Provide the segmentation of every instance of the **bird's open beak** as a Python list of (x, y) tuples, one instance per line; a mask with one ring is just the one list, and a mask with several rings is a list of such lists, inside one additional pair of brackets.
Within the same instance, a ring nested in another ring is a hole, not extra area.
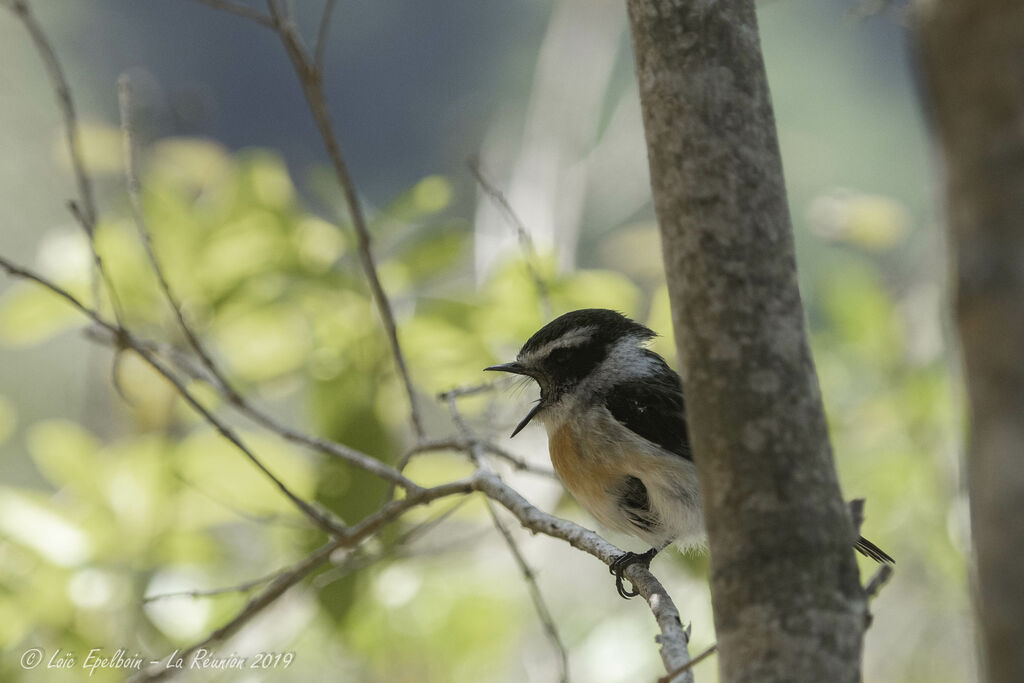
[(527, 374), (524, 367), (519, 362), (510, 362), (507, 363), (491, 366), (484, 369), (486, 371), (497, 371), (523, 375)]
[(521, 422), (516, 427), (510, 436), (510, 439), (516, 436), (533, 418), (545, 405), (539, 400)]
[[(521, 375), (529, 375), (524, 366), (517, 362), (507, 363), (496, 365), (485, 368), (485, 371), (498, 371)], [(509, 437), (514, 438), (536, 415), (545, 405), (539, 401), (529, 412), (523, 420), (519, 423)]]

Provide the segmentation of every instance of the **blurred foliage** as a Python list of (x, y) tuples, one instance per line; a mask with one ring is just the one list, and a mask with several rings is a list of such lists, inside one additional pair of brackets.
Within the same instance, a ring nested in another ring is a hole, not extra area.
[[(245, 603), (243, 592), (200, 600), (184, 597), (142, 604), (147, 594), (229, 585), (275, 570), (310, 551), (324, 540), (247, 460), (186, 407), (169, 384), (129, 351), (113, 366), (127, 403), (108, 395), (94, 397), (115, 416), (116, 432), (102, 437), (77, 422), (51, 419), (27, 426), (26, 445), (48, 491), (6, 486), (0, 492), (0, 598), (0, 643), (8, 655), (30, 645), (82, 654), (96, 643), (116, 642), (143, 652), (167, 652), (195, 641), (234, 614)], [(393, 462), (409, 435), (407, 403), (358, 263), (351, 226), (332, 224), (306, 211), (282, 161), (269, 152), (253, 151), (233, 156), (211, 141), (169, 138), (148, 153), (142, 199), (147, 227), (162, 266), (189, 319), (233, 380), (248, 395), (326, 436)], [(444, 177), (429, 176), (384, 207), (371, 221), (380, 273), (400, 319), (400, 338), (436, 431), (452, 431), (428, 397), (446, 388), (485, 381), (481, 368), (509, 355), (542, 323), (540, 299), (524, 261), (512, 260), (474, 290), (466, 264), (468, 225), (445, 213), (454, 192)], [(397, 616), (388, 616), (402, 602), (392, 589), (374, 590), (381, 580), (393, 586), (408, 570), (384, 561), (370, 570), (345, 576), (319, 575), (314, 592), (321, 610), (365, 669), (359, 680), (473, 680), (510, 648), (502, 644), (523, 610), (492, 591), (485, 578), (450, 585), (443, 569), (419, 568), (410, 580), (431, 586)], [(352, 523), (379, 507), (386, 491), (380, 480), (242, 426), (239, 434), (298, 495), (318, 500)], [(105, 218), (97, 227), (96, 247), (112, 279), (121, 313), (132, 329), (187, 350), (146, 258), (133, 223), (125, 216)], [(7, 345), (35, 345), (83, 323), (82, 317), (57, 297), (30, 283), (17, 283), (0, 303), (0, 334)], [(623, 276), (606, 270), (556, 274), (553, 257), (535, 264), (548, 280), (555, 311), (598, 305), (636, 312), (642, 304), (640, 289)], [(57, 230), (40, 241), (39, 268), (62, 286), (93, 306), (89, 249), (79, 232)], [(465, 474), (465, 463), (438, 456), (419, 459), (410, 473), (421, 481), (440, 481)], [(214, 391), (193, 380), (188, 386), (212, 408), (219, 404)], [(6, 656), (0, 674), (4, 681), (23, 676), (15, 657)], [(0, 403), (0, 438), (11, 430), (13, 410), (6, 401)], [(444, 651), (423, 673), (424, 653)], [(96, 671), (95, 680), (118, 680), (116, 672)], [(110, 316), (113, 303), (107, 297), (98, 304)], [(479, 509), (463, 515), (486, 521)], [(410, 654), (395, 660), (395, 648)]]
[[(956, 376), (949, 371), (941, 275), (925, 140), (896, 22), (843, 22), (848, 2), (760, 3), (759, 21), (784, 159), (812, 343), (845, 494), (868, 497), (864, 533), (898, 559), (896, 576), (875, 603), (866, 648), (866, 681), (975, 680), (965, 557), (969, 543), (965, 498), (959, 489)], [(376, 200), (411, 184), (371, 216), (375, 258), (399, 319), (401, 336), (433, 435), (452, 430), (432, 392), (488, 379), (479, 368), (509, 356), (543, 322), (534, 284), (522, 262), (512, 258), (481, 282), (468, 269), (472, 191), (461, 161), (470, 150), (498, 169), (528, 168), (531, 181), (547, 177), (531, 155), (532, 112), (548, 112), (538, 156), (557, 166), (571, 206), (581, 175), (586, 199), (578, 226), (578, 252), (560, 261), (602, 265), (606, 270), (559, 274), (552, 253), (534, 263), (551, 285), (554, 314), (580, 306), (619, 307), (663, 334), (652, 345), (674, 364), (675, 354), (657, 235), (643, 174), (646, 167), (627, 40), (550, 43), (555, 32), (517, 25), (516, 12), (466, 14), (464, 4), (406, 13), (390, 2), (349, 7), (332, 46), (331, 89), (357, 96), (338, 110), (361, 188)], [(248, 593), (141, 603), (144, 595), (233, 585), (294, 562), (323, 540), (238, 453), (218, 439), (163, 379), (129, 353), (115, 366), (126, 401), (110, 389), (110, 355), (68, 333), (84, 324), (81, 315), (41, 288), (8, 279), (0, 303), (0, 341), (11, 359), (0, 406), (0, 681), (81, 680), (81, 670), (23, 672), (17, 659), (28, 646), (83, 655), (96, 646), (163, 654), (194, 641), (239, 611)], [(286, 422), (393, 459), (408, 442), (407, 403), (359, 267), (346, 209), (329, 168), (314, 169), (299, 192), (277, 154), (255, 151), (234, 155), (208, 140), (178, 138), (147, 148), (142, 200), (157, 252), (196, 329), (245, 393)], [(252, 679), (380, 681), (552, 680), (552, 660), (520, 578), (477, 501), (460, 508), (414, 557), (395, 555), (352, 575), (328, 567), (287, 594), (239, 637), (247, 651), (299, 649), (294, 666)], [(67, 28), (52, 35), (84, 117), (113, 116), (110, 87), (125, 64), (150, 64), (153, 94), (139, 136), (148, 139), (199, 129), (237, 146), (262, 139), (300, 167), (323, 153), (303, 135), (309, 112), (282, 97), (266, 96), (282, 79), (280, 46), (254, 44), (245, 30), (233, 36), (201, 9), (123, 11), (119, 4), (39, 2), (44, 25)], [(59, 202), (68, 163), (50, 92), (18, 22), (1, 23), (10, 88), (0, 115), (5, 122), (5, 253), (38, 244), (35, 266), (89, 301), (91, 260), (79, 229), (69, 226), (38, 233), (39, 227), (68, 221)], [(649, 613), (614, 596), (600, 567), (559, 544), (540, 538), (527, 550), (572, 656), (573, 681), (651, 681), (660, 670)], [(82, 120), (83, 152), (106, 210), (97, 238), (130, 323), (143, 334), (185, 346), (160, 295), (120, 193), (122, 157), (117, 127)], [(239, 432), (288, 484), (352, 521), (377, 505), (383, 493), (379, 482), (238, 423)], [(664, 554), (655, 566), (694, 630), (693, 653), (714, 640), (704, 580), (706, 558)], [(486, 100), (457, 65), (507, 59), (509, 78), (488, 78), (501, 96), (488, 135), (478, 135)], [(438, 453), (413, 460), (409, 475), (425, 485), (463, 476), (469, 465), (456, 453)], [(508, 427), (517, 393), (505, 393), (464, 399), (474, 425)], [(199, 83), (217, 125), (182, 128), (175, 83)], [(610, 117), (592, 142), (576, 117), (555, 125), (568, 104), (591, 91)], [(541, 56), (569, 49), (593, 53), (585, 74), (544, 73)], [(553, 485), (522, 491), (544, 507), (594, 525)], [(511, 445), (543, 459), (543, 441), (526, 432)], [(246, 54), (248, 79), (222, 59), (232, 45)], [(200, 382), (188, 385), (208, 406), (218, 407), (217, 396)], [(399, 530), (390, 528), (368, 551), (388, 552)], [(408, 514), (409, 523), (439, 514), (433, 506)], [(713, 662), (696, 672), (701, 683), (716, 680)], [(449, 175), (411, 176), (446, 163)], [(94, 680), (121, 680), (118, 674), (97, 669)], [(312, 22), (317, 6), (294, 3)], [(545, 15), (552, 6), (540, 2), (526, 11)], [(37, 141), (51, 135), (52, 160)], [(422, 68), (415, 78), (393, 66)]]
[[(117, 403), (118, 433), (101, 438), (76, 422), (52, 419), (27, 426), (26, 446), (49, 491), (5, 486), (0, 498), (0, 643), (8, 654), (30, 645), (82, 654), (102, 642), (124, 643), (143, 652), (164, 652), (188, 644), (230, 618), (244, 603), (245, 593), (141, 603), (144, 594), (228, 585), (275, 570), (324, 541), (244, 458), (185, 407), (167, 383), (130, 353), (115, 368), (129, 403)], [(316, 432), (391, 461), (408, 438), (407, 404), (359, 267), (350, 225), (336, 226), (305, 211), (282, 161), (266, 151), (232, 156), (208, 140), (178, 139), (160, 142), (149, 156), (142, 200), (156, 252), (195, 327), (244, 391), (299, 419), (308, 415)], [(901, 571), (924, 577), (929, 590), (952, 595), (965, 580), (963, 562), (947, 527), (952, 491), (950, 380), (936, 341), (919, 338), (940, 335), (888, 290), (865, 254), (899, 242), (900, 214), (877, 203), (860, 221), (875, 221), (874, 227), (832, 231), (829, 277), (815, 284), (810, 310), (816, 358), (847, 492), (870, 492), (866, 533), (899, 558)], [(542, 323), (537, 290), (523, 261), (509, 261), (475, 291), (465, 266), (467, 224), (446, 214), (453, 190), (444, 178), (431, 176), (409, 189), (371, 219), (380, 271), (400, 317), (400, 333), (413, 375), (424, 394), (483, 380), (479, 368), (511, 354)], [(451, 583), (444, 566), (427, 560), (413, 568), (386, 560), (365, 571), (339, 576), (326, 569), (308, 584), (319, 606), (321, 627), (336, 632), (363, 680), (481, 680), (497, 658), (510, 656), (509, 639), (524, 615), (480, 578)], [(376, 478), (243, 428), (242, 437), (294, 491), (328, 506), (349, 522), (379, 507), (386, 489)], [(183, 345), (130, 221), (121, 217), (100, 223), (96, 240), (128, 322), (143, 333)], [(675, 360), (668, 301), (663, 285), (649, 301), (629, 278), (607, 270), (556, 274), (553, 257), (534, 264), (548, 280), (554, 313), (597, 304), (640, 315), (661, 334), (654, 349)], [(0, 333), (8, 345), (33, 345), (83, 322), (68, 306), (39, 287), (20, 283), (1, 301)], [(39, 262), (45, 273), (86, 301), (91, 297), (88, 248), (77, 232), (57, 232), (42, 239)], [(418, 460), (410, 471), (418, 480), (435, 482), (461, 475), (466, 464), (435, 455)], [(0, 399), (0, 440), (10, 433), (15, 417), (10, 401)], [(14, 657), (6, 656), (0, 677), (11, 681), (23, 675)], [(212, 407), (218, 397), (196, 381), (189, 385)], [(119, 680), (116, 672), (96, 671), (96, 680)], [(432, 425), (444, 422), (425, 399)], [(908, 674), (907, 680), (926, 680), (935, 673)], [(685, 560), (702, 573), (704, 559)], [(482, 520), (479, 509), (461, 516)]]
[[(31, 646), (82, 654), (98, 643), (118, 643), (142, 652), (163, 653), (193, 642), (235, 615), (247, 597), (239, 591), (201, 600), (187, 597), (143, 603), (143, 595), (226, 586), (273, 571), (309, 552), (324, 540), (244, 458), (184, 405), (168, 383), (129, 353), (114, 366), (127, 402), (108, 394), (94, 399), (113, 413), (116, 432), (101, 435), (64, 418), (27, 425), (24, 442), (47, 489), (4, 486), (0, 495), (0, 611), (1, 679), (14, 681), (24, 674), (12, 654)], [(142, 201), (157, 255), (194, 326), (241, 390), (302, 426), (392, 462), (409, 438), (407, 403), (361, 272), (350, 225), (334, 225), (305, 210), (283, 162), (270, 152), (252, 151), (233, 156), (209, 140), (171, 139), (158, 143), (148, 156)], [(814, 349), (845, 488), (851, 497), (870, 493), (866, 534), (899, 559), (899, 573), (912, 577), (921, 594), (955, 595), (965, 580), (956, 504), (950, 382), (937, 321), (937, 296), (922, 282), (891, 291), (870, 256), (899, 244), (906, 217), (878, 197), (838, 212), (834, 195), (829, 229), (808, 306)], [(468, 225), (447, 211), (454, 190), (444, 177), (429, 176), (371, 217), (377, 263), (400, 320), (400, 336), (433, 433), (451, 432), (451, 426), (428, 397), (452, 386), (480, 383), (482, 367), (510, 356), (542, 322), (539, 295), (525, 262), (513, 258), (478, 286), (467, 268)], [(513, 656), (512, 640), (528, 613), (508, 592), (495, 592), (486, 573), (463, 572), (452, 582), (449, 563), (427, 558), (413, 565), (392, 558), (355, 574), (323, 569), (305, 584), (316, 616), (307, 616), (358, 680), (486, 680), (496, 661)], [(377, 509), (386, 491), (379, 480), (242, 426), (239, 434), (294, 491), (329, 507), (350, 523)], [(186, 349), (129, 219), (115, 216), (97, 226), (97, 248), (111, 275), (123, 315), (134, 329)], [(652, 347), (675, 362), (668, 297), (662, 284), (650, 295), (625, 275), (600, 269), (559, 274), (549, 254), (533, 264), (548, 282), (554, 314), (589, 305), (616, 308), (641, 318), (661, 334)], [(20, 282), (0, 301), (0, 334), (8, 345), (36, 345), (83, 322), (69, 306), (40, 288)], [(78, 232), (56, 231), (41, 239), (39, 268), (85, 301), (92, 299), (89, 248)], [(465, 474), (464, 460), (441, 454), (415, 460), (410, 475), (433, 484)], [(16, 417), (11, 402), (0, 398), (0, 441), (11, 432)], [(650, 287), (654, 270), (634, 254), (626, 270)], [(313, 189), (327, 205), (336, 205), (327, 179), (314, 173)], [(211, 388), (193, 380), (188, 385), (211, 408), (220, 402)], [(931, 680), (944, 664), (906, 671), (905, 680)], [(456, 518), (486, 525), (481, 508), (468, 505)], [(677, 560), (698, 575), (707, 571), (705, 557)], [(921, 639), (943, 637), (941, 620), (913, 635)], [(952, 599), (941, 610), (953, 620), (967, 605)], [(370, 546), (380, 551), (398, 538), (393, 528)], [(117, 672), (97, 670), (95, 680), (119, 680)], [(467, 410), (484, 410), (484, 401), (467, 401)], [(433, 511), (416, 511), (409, 519), (422, 521)], [(640, 225), (632, 233), (649, 236), (651, 225)], [(878, 618), (872, 634), (888, 627)]]

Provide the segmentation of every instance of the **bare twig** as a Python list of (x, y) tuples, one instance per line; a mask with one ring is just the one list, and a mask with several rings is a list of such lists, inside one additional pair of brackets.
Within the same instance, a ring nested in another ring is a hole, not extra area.
[(477, 445), (487, 452), (511, 465), (515, 470), (552, 478), (556, 476), (553, 470), (533, 464), (523, 458), (500, 447), (492, 442), (480, 439), (471, 434), (464, 437), (455, 437), (447, 439), (440, 439), (424, 440), (406, 452), (399, 461), (396, 466), (399, 471), (404, 470), (410, 460), (417, 455), (425, 453), (440, 451), (454, 451), (465, 452)]
[(705, 659), (709, 657), (717, 651), (717, 643), (712, 645), (687, 663), (673, 671), (657, 679), (657, 683), (672, 683), (675, 678), (688, 671)]
[[(417, 539), (427, 534), (445, 521), (469, 501), (469, 497), (463, 497), (443, 511), (415, 525), (404, 533), (392, 544), (375, 555), (365, 556), (354, 569), (360, 569), (382, 559), (388, 559), (402, 556), (401, 549), (407, 546)], [(348, 571), (336, 572), (328, 571), (316, 579), (313, 585), (319, 587), (339, 579)]]
[(181, 304), (174, 294), (155, 253), (142, 209), (139, 180), (136, 165), (131, 78), (123, 74), (118, 80), (118, 90), (126, 184), (135, 225), (151, 266), (157, 278), (161, 291), (174, 313), (178, 326), (203, 364), (218, 381), (225, 393), (232, 399), (239, 399), (238, 394), (231, 386), (184, 317)]
[[(175, 653), (178, 658), (187, 659), (200, 649), (221, 641), (236, 633), (256, 615), (276, 600), (290, 588), (298, 583), (327, 559), (339, 547), (340, 541), (334, 540), (322, 546), (317, 550), (285, 571), (278, 573), (268, 586), (250, 600), (237, 615), (228, 622), (211, 633), (201, 641)], [(161, 665), (141, 670), (132, 680), (136, 683), (160, 680), (177, 672), (174, 668)]]
[(324, 95), (321, 75), (305, 47), (297, 30), (278, 0), (267, 0), (274, 27), (284, 46), (293, 66), (344, 195), (356, 234), (361, 263), (389, 341), (393, 356), (410, 404), (410, 418), (417, 438), (422, 438), (425, 433), (420, 414), (416, 393), (398, 337), (396, 324), (390, 301), (383, 289), (372, 254), (370, 234), (357, 193), (334, 130)]
[[(208, 366), (199, 367), (190, 356), (170, 344), (134, 337), (135, 342), (152, 352), (168, 358), (190, 378), (208, 383), (232, 406), (241, 414), (287, 441), (297, 443), (365, 470), (387, 481), (393, 486), (399, 486), (407, 490), (417, 490), (419, 486), (404, 476), (396, 469), (367, 454), (340, 443), (302, 432), (286, 425), (254, 406), (242, 395), (225, 384), (221, 378), (211, 374)], [(101, 326), (87, 330), (87, 336), (96, 341), (117, 345), (116, 334), (106, 339), (100, 331), (112, 332)]]
[[(483, 454), (488, 452), (527, 469), (527, 463), (474, 436), (454, 409), (453, 417), (465, 436), (452, 444), (469, 454), (479, 468), (473, 476), (431, 488), (418, 487), (398, 471), (358, 451), (284, 427), (249, 403), (230, 385), (189, 325), (161, 270), (143, 220), (134, 155), (128, 82), (122, 81), (121, 92), (127, 182), (136, 224), (164, 295), (173, 308), (179, 324), (202, 365), (188, 367), (205, 378), (237, 410), (278, 435), (337, 456), (405, 488), (405, 497), (390, 501), (354, 525), (346, 526), (296, 496), (261, 462), (232, 429), (198, 401), (151, 343), (134, 335), (119, 321), (111, 323), (95, 308), (89, 307), (55, 283), (0, 256), (0, 266), (12, 275), (34, 281), (67, 301), (110, 335), (117, 349), (131, 349), (174, 386), (183, 399), (226, 439), (234, 445), (311, 520), (333, 536), (325, 545), (299, 562), (275, 574), (238, 585), (230, 590), (245, 590), (266, 583), (235, 618), (180, 655), (185, 657), (206, 645), (227, 638), (330, 557), (337, 548), (354, 549), (409, 510), (445, 497), (464, 495), (476, 490), (485, 494), (495, 522), (524, 573), (546, 629), (559, 648), (564, 667), (567, 656), (531, 573), (507, 528), (502, 525), (490, 501), (502, 504), (529, 530), (558, 538), (610, 564), (622, 552), (587, 529), (547, 514), (534, 507), (488, 468)], [(339, 147), (324, 99), (321, 76), (324, 45), (333, 0), (325, 6), (316, 45), (311, 55), (278, 0), (268, 0), (269, 16), (231, 0), (197, 0), (208, 6), (247, 18), (276, 31), (290, 57), (345, 196), (358, 239), (360, 258), (410, 402), (410, 418), (420, 444), (426, 444), (415, 391), (403, 356), (390, 303), (380, 283), (373, 260), (370, 237), (360, 203)], [(688, 634), (669, 595), (645, 567), (633, 565), (624, 572), (649, 605), (660, 628), (661, 655), (667, 671), (686, 665)], [(153, 680), (168, 674), (168, 669), (141, 672), (140, 680)], [(445, 398), (454, 405), (455, 399), (470, 392), (455, 391)], [(6, 6), (21, 7), (25, 0), (0, 0)], [(84, 225), (93, 225), (84, 209), (79, 220)], [(357, 566), (356, 554), (345, 559)]]
[[(261, 611), (274, 602), (290, 588), (298, 583), (331, 557), (334, 552), (342, 548), (351, 547), (348, 540), (339, 538), (329, 542), (298, 562), (269, 576), (254, 580), (250, 584), (271, 583), (259, 594), (252, 598), (235, 617), (200, 641), (181, 651), (176, 651), (176, 656), (184, 660), (200, 649), (222, 641), (236, 633)], [(343, 573), (350, 573), (389, 556), (395, 547), (429, 531), (445, 519), (462, 504), (458, 503), (438, 516), (420, 523), (404, 534), (395, 545), (373, 556), (361, 556), (353, 553), (347, 554), (336, 569)], [(136, 683), (160, 680), (177, 672), (174, 668), (159, 666), (145, 669), (131, 680)], [(456, 493), (468, 493), (471, 489), (471, 482), (466, 479)], [(355, 530), (353, 536), (358, 536), (362, 533)], [(236, 590), (237, 586), (226, 590)]]
[(877, 569), (867, 584), (864, 589), (866, 597), (870, 600), (877, 596), (880, 591), (894, 574), (894, 568), (892, 564), (883, 563)]
[(214, 597), (230, 593), (247, 592), (262, 585), (274, 580), (283, 573), (287, 573), (290, 569), (276, 571), (258, 578), (230, 586), (220, 588), (204, 590), (192, 590), (169, 592), (144, 596), (142, 600), (144, 604), (157, 601), (181, 597), (197, 598)]
[(15, 13), (25, 26), (33, 41), (39, 54), (53, 88), (64, 122), (67, 148), (78, 191), (81, 212), (84, 219), (84, 224), (90, 236), (95, 226), (97, 212), (90, 178), (83, 162), (79, 137), (76, 111), (68, 84), (58, 59), (43, 30), (25, 0), (3, 0), (3, 5)]
[(468, 160), (468, 166), (484, 193), (489, 196), (504, 213), (515, 229), (520, 247), (524, 254), (526, 267), (532, 280), (542, 307), (542, 313), (545, 319), (550, 318), (552, 311), (549, 288), (537, 269), (535, 265), (537, 254), (534, 243), (525, 225), (514, 210), (501, 190), (491, 183), (483, 172), (478, 158), (474, 157)]
[[(559, 519), (540, 510), (527, 501), (517, 492), (492, 473), (478, 471), (474, 478), (474, 487), (509, 510), (525, 528), (568, 542), (572, 546), (597, 558), (609, 565), (622, 554), (621, 550), (606, 541), (594, 532), (566, 520)], [(624, 575), (647, 602), (659, 626), (660, 654), (666, 671), (674, 671), (690, 661), (687, 649), (690, 634), (682, 625), (678, 610), (662, 584), (642, 564), (634, 563), (625, 570)], [(679, 683), (692, 683), (692, 677), (685, 676)]]
[(319, 28), (314, 50), (314, 67), (317, 73), (322, 76), (324, 69), (324, 64), (327, 40), (330, 22), (333, 11), (336, 4), (336, 0), (326, 0), (319, 24)]
[[(341, 548), (353, 548), (385, 524), (393, 520), (412, 507), (446, 496), (472, 492), (474, 480), (462, 480), (426, 490), (389, 506), (368, 517), (353, 527), (345, 537), (335, 538), (307, 557), (273, 579), (267, 587), (249, 601), (241, 611), (225, 625), (214, 631), (201, 641), (176, 654), (185, 660), (198, 649), (223, 640), (236, 633), (257, 614), (276, 600), (286, 591), (300, 581), (330, 557), (333, 552)], [(144, 670), (132, 680), (138, 682), (159, 680), (175, 671), (164, 666)]]
[(269, 28), (274, 28), (274, 21), (270, 16), (237, 2), (230, 0), (193, 0), (209, 7), (239, 16), (256, 22)]
[(485, 441), (481, 443), (483, 449), (492, 455), (508, 463), (517, 470), (551, 478), (558, 478), (553, 469), (537, 466), (489, 441)]
[(535, 573), (528, 564), (514, 537), (506, 526), (499, 518), (492, 502), (488, 498), (486, 506), (495, 527), (502, 536), (510, 552), (524, 577), (532, 602), (543, 627), (558, 656), (561, 674), (560, 681), (567, 683), (569, 679), (569, 669), (568, 652), (554, 622), (553, 617), (539, 588)]
[[(535, 574), (528, 564), (514, 537), (498, 516), (492, 501), (486, 497), (486, 507), (495, 527), (502, 537), (522, 574), (539, 619), (549, 639), (559, 658), (561, 683), (569, 683), (568, 654), (562, 639), (559, 634), (553, 618), (539, 587)], [(467, 452), (479, 471), (486, 472), (497, 478), (483, 457), (483, 450), (480, 442), (472, 438), (472, 433), (458, 409), (457, 398), (454, 394), (449, 394), (447, 400), (451, 417), (457, 428), (469, 445)]]
[(292, 529), (306, 531), (310, 529), (309, 520), (304, 517), (293, 519), (283, 514), (256, 515), (238, 507), (207, 490), (201, 485), (185, 476), (176, 470), (173, 474), (176, 479), (199, 495), (237, 516), (241, 519), (256, 525), (266, 525), (275, 524)]
[[(563, 540), (609, 565), (623, 553), (593, 532), (542, 512), (492, 473), (479, 470), (472, 477), (427, 489), (417, 487), (407, 490), (405, 498), (390, 501), (377, 511), (351, 527), (331, 529), (337, 536), (326, 547), (354, 547), (408, 510), (443, 497), (479, 491), (506, 507), (527, 529)], [(36, 282), (62, 298), (99, 326), (114, 335), (175, 386), (184, 399), (220, 433), (237, 447), (292, 500), (320, 525), (319, 513), (292, 494), (238, 439), (236, 435), (198, 401), (152, 351), (139, 342), (129, 331), (111, 324), (64, 289), (45, 278), (0, 256), (0, 267), (12, 275)], [(673, 671), (689, 661), (687, 650), (688, 634), (682, 626), (677, 608), (658, 580), (641, 564), (632, 564), (623, 572), (648, 603), (661, 630), (660, 651), (666, 670)], [(302, 577), (294, 573), (277, 579), (247, 605), (244, 618), (249, 619)], [(212, 635), (220, 638), (234, 631), (225, 627)]]
[(104, 320), (97, 311), (87, 306), (63, 288), (37, 273), (15, 264), (0, 255), (0, 266), (10, 274), (36, 282), (64, 299), (96, 323), (113, 334), (121, 346), (132, 349), (149, 365), (172, 384), (182, 398), (219, 433), (239, 450), (297, 507), (316, 525), (335, 536), (345, 536), (350, 530), (335, 520), (333, 516), (317, 509), (292, 492), (245, 444), (235, 432), (208, 409), (185, 387), (181, 379), (154, 354), (136, 340), (133, 334), (126, 329)]
[(864, 520), (865, 499), (861, 498), (849, 500), (847, 504), (855, 534), (860, 535)]
[[(95, 306), (101, 307), (100, 281), (105, 284), (115, 319), (120, 323), (123, 318), (120, 302), (110, 278), (96, 249), (94, 240), (97, 217), (96, 203), (91, 178), (85, 165), (82, 154), (77, 112), (65, 74), (55, 51), (27, 2), (23, 0), (3, 0), (1, 4), (13, 12), (21, 21), (32, 39), (48, 77), (62, 118), (65, 132), (65, 143), (77, 189), (77, 199), (68, 202), (68, 208), (86, 235), (94, 265), (92, 281), (92, 292)], [(116, 380), (113, 385), (120, 390)]]
[[(415, 539), (428, 533), (445, 521), (466, 503), (469, 498), (464, 498), (440, 513), (415, 525), (403, 534), (392, 544), (377, 554), (369, 556), (348, 555), (342, 565), (344, 573), (363, 568), (377, 561), (396, 555), (401, 548)], [(280, 576), (291, 573), (297, 567), (308, 565), (308, 557), (298, 563), (254, 579), (230, 586), (215, 589), (179, 591), (151, 595), (143, 598), (143, 603), (147, 603), (177, 597), (185, 597), (196, 598), (213, 597), (229, 593), (246, 592), (275, 580)], [(320, 557), (320, 550), (315, 554)]]
[(475, 385), (456, 387), (447, 391), (438, 394), (437, 398), (446, 402), (451, 396), (456, 398), (494, 391), (502, 380), (497, 381), (487, 382)]

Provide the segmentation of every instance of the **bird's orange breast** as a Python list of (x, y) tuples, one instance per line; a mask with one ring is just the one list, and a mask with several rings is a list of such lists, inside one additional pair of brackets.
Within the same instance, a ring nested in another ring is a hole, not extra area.
[(569, 426), (563, 425), (549, 436), (549, 454), (555, 470), (562, 482), (584, 507), (592, 507), (588, 504), (592, 499), (604, 497), (617, 480), (618, 471), (602, 459), (581, 451), (581, 442)]

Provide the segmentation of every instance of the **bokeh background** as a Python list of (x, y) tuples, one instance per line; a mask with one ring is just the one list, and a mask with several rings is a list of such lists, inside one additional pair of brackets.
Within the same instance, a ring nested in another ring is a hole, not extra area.
[[(554, 314), (588, 305), (620, 309), (662, 333), (654, 347), (675, 362), (623, 3), (603, 0), (341, 2), (335, 13), (326, 58), (326, 88), (336, 128), (371, 221), (375, 250), (433, 436), (455, 432), (437, 392), (486, 380), (479, 368), (509, 357), (546, 316), (527, 265), (547, 279)], [(197, 328), (245, 392), (282, 419), (393, 461), (411, 444), (405, 402), (360, 271), (344, 206), (285, 52), (269, 30), (187, 0), (33, 0), (34, 7), (64, 66), (80, 111), (87, 166), (95, 177), (102, 214), (97, 239), (133, 328), (181, 347), (129, 221), (118, 130), (116, 78), (127, 72), (135, 85), (144, 208), (160, 259)], [(926, 123), (919, 108), (902, 5), (835, 0), (776, 0), (758, 5), (762, 39), (783, 153), (807, 314), (845, 496), (868, 498), (865, 534), (897, 558), (897, 574), (875, 602), (866, 644), (866, 681), (976, 681), (968, 570), (968, 529), (961, 475), (961, 401), (949, 326), (942, 227)], [(242, 608), (247, 593), (143, 602), (148, 594), (236, 585), (296, 561), (323, 541), (273, 488), (176, 398), (173, 390), (129, 354), (116, 366), (124, 398), (111, 386), (112, 352), (83, 331), (83, 319), (37, 288), (4, 277), (0, 295), (0, 680), (78, 680), (81, 672), (23, 671), (17, 658), (30, 646), (83, 658), (92, 647), (160, 657), (203, 637)], [(471, 501), (417, 541), (391, 549), (401, 525), (371, 548), (392, 555), (352, 575), (327, 569), (288, 593), (217, 653), (293, 652), (288, 670), (191, 676), (196, 680), (557, 681), (559, 661), (534, 612), (523, 579), (479, 501)], [(89, 252), (64, 206), (74, 190), (53, 93), (22, 25), (0, 11), (0, 250), (89, 298)], [(652, 681), (661, 672), (649, 610), (617, 598), (604, 566), (559, 542), (516, 532), (568, 648), (573, 681)], [(380, 483), (237, 422), (256, 449), (294, 489), (352, 521), (376, 508), (384, 492)], [(653, 565), (693, 627), (692, 654), (714, 642), (705, 560), (671, 551)], [(540, 429), (503, 441), (533, 395), (529, 389), (464, 399), (472, 425), (542, 467), (548, 462)], [(548, 477), (509, 472), (509, 480), (537, 505), (587, 525), (594, 525)], [(537, 253), (525, 254), (506, 215), (477, 185), (466, 161), (473, 156), (531, 232)], [(469, 471), (460, 455), (437, 453), (415, 459), (410, 473), (426, 483)], [(322, 4), (305, 0), (292, 6), (311, 41)], [(414, 522), (447, 511), (448, 503), (409, 516)], [(713, 662), (698, 667), (698, 681), (716, 681)], [(96, 671), (97, 681), (120, 680), (120, 673)]]

